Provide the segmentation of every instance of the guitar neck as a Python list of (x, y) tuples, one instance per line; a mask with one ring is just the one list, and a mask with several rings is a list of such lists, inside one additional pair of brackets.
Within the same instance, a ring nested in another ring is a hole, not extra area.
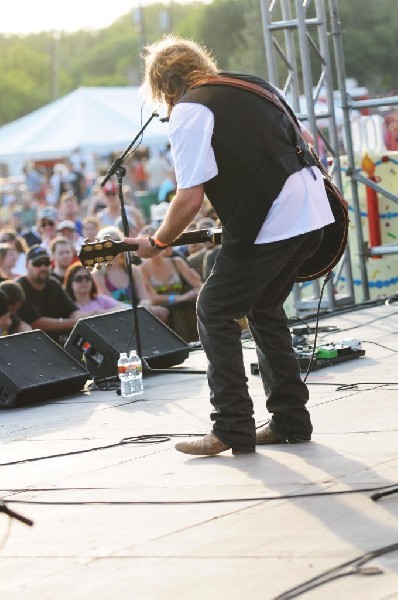
[[(137, 250), (138, 246), (134, 244), (129, 244), (123, 241), (102, 240), (101, 241), (83, 244), (79, 253), (79, 257), (83, 265), (87, 267), (93, 267), (97, 264), (105, 264), (110, 262), (119, 254), (126, 252), (131, 252)], [(168, 246), (175, 246), (200, 243), (211, 242), (214, 244), (220, 244), (222, 232), (221, 228), (212, 228), (210, 229), (195, 230), (183, 233)]]
[(208, 229), (204, 229), (185, 232), (175, 240), (168, 246), (175, 246), (191, 244), (210, 242), (217, 244), (221, 243), (222, 229), (220, 228), (212, 228)]
[[(182, 234), (166, 247), (171, 247), (210, 242), (214, 244), (220, 244), (222, 236), (222, 228), (213, 228), (209, 229), (194, 230), (182, 233)], [(117, 244), (119, 252), (124, 252), (137, 250), (139, 246), (123, 242), (114, 242)]]

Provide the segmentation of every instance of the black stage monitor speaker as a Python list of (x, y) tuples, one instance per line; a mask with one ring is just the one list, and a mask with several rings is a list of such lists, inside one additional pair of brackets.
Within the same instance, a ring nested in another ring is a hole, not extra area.
[[(132, 308), (84, 318), (79, 320), (72, 331), (65, 345), (65, 350), (73, 357), (80, 361), (84, 361), (88, 370), (93, 376), (102, 378), (117, 376), (117, 363), (120, 353), (127, 350), (136, 349), (135, 335), (132, 335), (134, 324)], [(138, 306), (137, 315), (142, 352), (142, 356), (151, 368), (167, 368), (182, 363), (189, 355), (189, 345), (145, 308)]]
[(81, 391), (90, 376), (87, 370), (42, 331), (38, 330), (0, 337), (0, 408), (19, 406), (51, 399)]

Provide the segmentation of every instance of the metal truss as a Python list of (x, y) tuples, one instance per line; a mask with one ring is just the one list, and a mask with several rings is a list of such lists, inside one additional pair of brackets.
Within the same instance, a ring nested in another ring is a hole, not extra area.
[[(315, 147), (322, 158), (322, 152), (327, 154), (329, 170), (339, 188), (342, 188), (340, 161), (341, 146), (339, 141), (335, 110), (332, 60), (329, 49), (332, 21), (327, 13), (325, 0), (260, 0), (268, 76), (269, 81), (283, 91), (299, 119), (305, 122), (315, 138)], [(321, 308), (332, 309), (338, 306), (355, 303), (354, 295), (349, 247), (345, 254), (327, 285), (326, 296), (322, 301)], [(320, 282), (318, 280), (310, 284), (296, 284), (293, 289), (296, 312), (308, 311), (317, 307), (320, 294)], [(338, 295), (335, 290), (338, 281), (343, 275), (345, 283), (345, 293)], [(305, 106), (300, 105), (300, 96), (305, 98)], [(308, 294), (308, 285), (312, 286), (310, 298)]]

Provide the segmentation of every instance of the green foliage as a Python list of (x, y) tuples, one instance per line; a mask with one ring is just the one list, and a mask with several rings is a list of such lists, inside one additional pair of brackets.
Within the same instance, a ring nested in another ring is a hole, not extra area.
[(396, 66), (396, 45), (398, 25), (398, 14), (396, 0), (341, 0), (339, 4), (339, 14), (343, 35), (343, 42), (347, 76), (356, 78), (360, 84), (368, 87), (372, 95), (380, 94), (387, 90), (398, 87), (398, 78)]
[[(141, 78), (142, 63), (140, 56), (144, 45), (153, 41), (169, 31), (202, 43), (210, 49), (222, 69), (255, 73), (267, 77), (261, 18), (260, 0), (214, 0), (207, 5), (194, 0), (191, 4), (165, 1), (143, 6), (143, 22), (140, 28), (132, 11), (117, 20), (109, 27), (95, 32), (83, 30), (73, 33), (46, 32), (24, 36), (0, 36), (0, 125), (13, 120), (81, 86), (139, 85)], [(381, 95), (391, 89), (398, 88), (398, 72), (395, 65), (396, 32), (398, 28), (398, 13), (395, 0), (340, 0), (338, 6), (343, 32), (343, 40), (347, 76), (357, 78), (359, 85), (368, 86), (372, 95)]]

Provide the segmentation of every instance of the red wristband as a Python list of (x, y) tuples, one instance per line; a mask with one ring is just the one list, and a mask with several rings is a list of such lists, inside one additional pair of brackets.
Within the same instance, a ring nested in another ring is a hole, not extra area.
[(154, 248), (161, 250), (169, 246), (166, 244), (160, 241), (156, 238), (149, 236), (149, 240), (151, 244), (153, 247)]

